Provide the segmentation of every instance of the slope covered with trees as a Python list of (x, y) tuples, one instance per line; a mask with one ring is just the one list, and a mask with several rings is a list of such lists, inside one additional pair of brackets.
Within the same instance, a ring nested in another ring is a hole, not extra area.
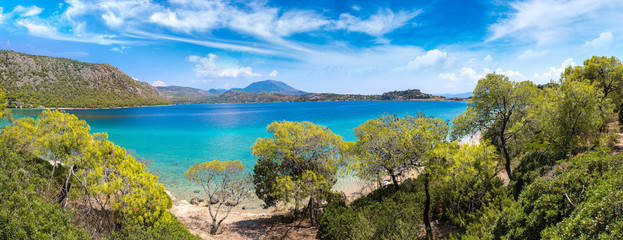
[(108, 237), (115, 239), (172, 239), (166, 236), (173, 234), (176, 239), (195, 239), (173, 215), (167, 211), (172, 203), (163, 186), (157, 182), (157, 177), (147, 171), (145, 164), (137, 161), (122, 148), (107, 140), (107, 133), (90, 133), (90, 127), (82, 120), (73, 115), (58, 111), (45, 110), (36, 120), (31, 118), (22, 118), (3, 128), (0, 137), (0, 239), (100, 239)]
[(108, 64), (85, 63), (70, 59), (31, 55), (10, 51), (0, 51), (0, 86), (5, 91), (11, 107), (43, 107), (92, 108), (126, 107), (170, 104), (166, 98), (153, 87), (146, 83), (135, 80), (120, 70)]

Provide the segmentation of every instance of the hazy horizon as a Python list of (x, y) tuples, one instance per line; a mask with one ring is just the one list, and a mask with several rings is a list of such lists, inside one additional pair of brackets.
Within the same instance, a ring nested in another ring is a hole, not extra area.
[(594, 55), (622, 57), (623, 15), (623, 2), (615, 0), (593, 1), (586, 0), (516, 1), (325, 1), (275, 1), (175, 0), (161, 1), (137, 0), (105, 0), (27, 1), (7, 0), (0, 2), (0, 48), (31, 54), (70, 58), (85, 62), (108, 63), (119, 68), (133, 77), (156, 86), (165, 85), (187, 86), (201, 89), (242, 88), (253, 82), (271, 79), (284, 82), (294, 88), (309, 92), (376, 94), (394, 90), (419, 89), (426, 93), (443, 94), (471, 92), (477, 81), (489, 72), (502, 73), (517, 81), (528, 80), (539, 83), (557, 80), (564, 67), (579, 64)]

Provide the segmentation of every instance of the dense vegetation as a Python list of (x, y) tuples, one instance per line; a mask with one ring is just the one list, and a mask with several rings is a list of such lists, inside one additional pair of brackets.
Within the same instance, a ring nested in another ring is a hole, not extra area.
[(45, 110), (36, 120), (31, 118), (22, 118), (3, 128), (0, 138), (0, 233), (3, 239), (56, 239), (113, 238), (118, 239), (133, 238), (142, 239), (146, 238), (169, 239), (168, 234), (176, 234), (177, 239), (195, 239), (174, 216), (166, 210), (171, 207), (171, 199), (165, 192), (164, 187), (157, 183), (157, 177), (147, 171), (144, 164), (135, 160), (122, 148), (107, 140), (106, 133), (90, 133), (90, 128), (85, 122), (72, 115), (58, 111)]
[(6, 93), (11, 107), (23, 107), (34, 108), (38, 107), (97, 108), (125, 107), (170, 104), (155, 88), (146, 83), (135, 80), (120, 70), (108, 64), (92, 64), (69, 59), (30, 55), (9, 51), (0, 51), (0, 86)]
[[(283, 177), (283, 164), (295, 160), (297, 168), (290, 164), (285, 169), (304, 169), (308, 167), (325, 172), (322, 168), (314, 168), (319, 162), (338, 160), (324, 166), (338, 166), (364, 179), (384, 185), (373, 192), (348, 204), (330, 191), (317, 191), (313, 198), (323, 201), (309, 203), (307, 208), (312, 209), (318, 204), (323, 206), (318, 223), (318, 237), (325, 239), (430, 239), (442, 237), (461, 239), (538, 239), (545, 238), (568, 239), (623, 239), (623, 227), (622, 155), (610, 155), (618, 125), (612, 124), (623, 93), (623, 66), (617, 58), (593, 57), (580, 66), (567, 68), (558, 81), (538, 86), (529, 81), (513, 82), (503, 75), (492, 73), (479, 81), (466, 111), (454, 119), (451, 129), (442, 120), (421, 116), (383, 116), (365, 123), (355, 129), (356, 143), (336, 142), (332, 145), (347, 147), (336, 156), (316, 155), (318, 151), (304, 146), (322, 138), (315, 137), (302, 141), (295, 133), (319, 127), (306, 122), (298, 131), (288, 131), (285, 123), (270, 125), (269, 131), (278, 132), (271, 141), (283, 142), (287, 148), (267, 148), (259, 158), (255, 170), (256, 193), (268, 204), (288, 202), (275, 193), (286, 191), (291, 194), (299, 192), (278, 183)], [(478, 145), (460, 144), (455, 140), (479, 134), (481, 141)], [(325, 185), (325, 178), (310, 178), (305, 180), (308, 186)], [(398, 181), (409, 172), (414, 178)], [(257, 145), (269, 140), (259, 139)]]

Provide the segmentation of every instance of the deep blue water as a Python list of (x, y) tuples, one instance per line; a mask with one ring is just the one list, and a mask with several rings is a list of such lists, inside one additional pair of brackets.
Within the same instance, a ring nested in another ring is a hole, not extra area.
[[(79, 109), (66, 111), (86, 120), (91, 127), (91, 132), (107, 132), (110, 140), (142, 157), (154, 161), (150, 168), (159, 175), (159, 181), (176, 196), (186, 196), (194, 189), (184, 177), (184, 173), (191, 164), (217, 159), (222, 160), (241, 160), (251, 171), (255, 161), (250, 152), (250, 148), (257, 138), (268, 137), (266, 126), (275, 121), (307, 121), (326, 126), (349, 141), (355, 141), (353, 129), (366, 121), (377, 117), (383, 114), (414, 115), (421, 112), (427, 116), (440, 117), (445, 120), (450, 120), (464, 111), (467, 105), (463, 102), (441, 101), (357, 101), (353, 102), (266, 103), (235, 104), (177, 105), (169, 106), (89, 110)], [(37, 116), (42, 110), (24, 110), (14, 109), (13, 113), (16, 118), (26, 116)]]

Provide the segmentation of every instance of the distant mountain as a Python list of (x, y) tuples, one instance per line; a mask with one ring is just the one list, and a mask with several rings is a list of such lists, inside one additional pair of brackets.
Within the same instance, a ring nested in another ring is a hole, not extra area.
[(213, 102), (212, 100), (218, 97), (222, 93), (214, 93), (213, 89), (207, 91), (200, 89), (188, 87), (174, 86), (165, 86), (163, 87), (157, 87), (158, 91), (165, 95), (167, 99), (177, 104), (196, 104)]
[[(274, 93), (286, 95), (297, 95), (306, 94), (306, 92), (301, 91), (294, 88), (288, 85), (283, 82), (274, 80), (266, 80), (252, 83), (246, 87), (240, 90), (241, 91), (251, 93)], [(231, 89), (233, 90), (237, 90), (239, 89)]]
[(72, 59), (30, 55), (11, 51), (0, 51), (0, 86), (6, 93), (10, 107), (41, 107), (96, 108), (140, 106), (170, 104), (158, 90), (147, 83), (138, 81), (129, 76), (117, 68), (107, 64), (84, 63)]
[(447, 94), (439, 94), (437, 95), (445, 97), (449, 99), (454, 98), (464, 98), (462, 99), (468, 98), (473, 96), (473, 93), (471, 92), (465, 92), (467, 93), (463, 93)]
[(211, 89), (207, 91), (213, 94), (219, 95), (224, 93), (229, 90), (226, 89)]
[(386, 100), (392, 101), (411, 100), (445, 100), (444, 97), (423, 93), (418, 89), (413, 89), (398, 91), (387, 92), (379, 95), (342, 94), (322, 93), (307, 93), (293, 88), (282, 82), (273, 80), (267, 80), (265, 81), (255, 82), (244, 88), (233, 88), (229, 90), (219, 89), (211, 89), (207, 91), (195, 88), (173, 86), (167, 87), (158, 87), (158, 90), (162, 92), (170, 100), (177, 104), (216, 103), (245, 103), (268, 102), (303, 102), (326, 101), (368, 101), (373, 100), (377, 101)]

